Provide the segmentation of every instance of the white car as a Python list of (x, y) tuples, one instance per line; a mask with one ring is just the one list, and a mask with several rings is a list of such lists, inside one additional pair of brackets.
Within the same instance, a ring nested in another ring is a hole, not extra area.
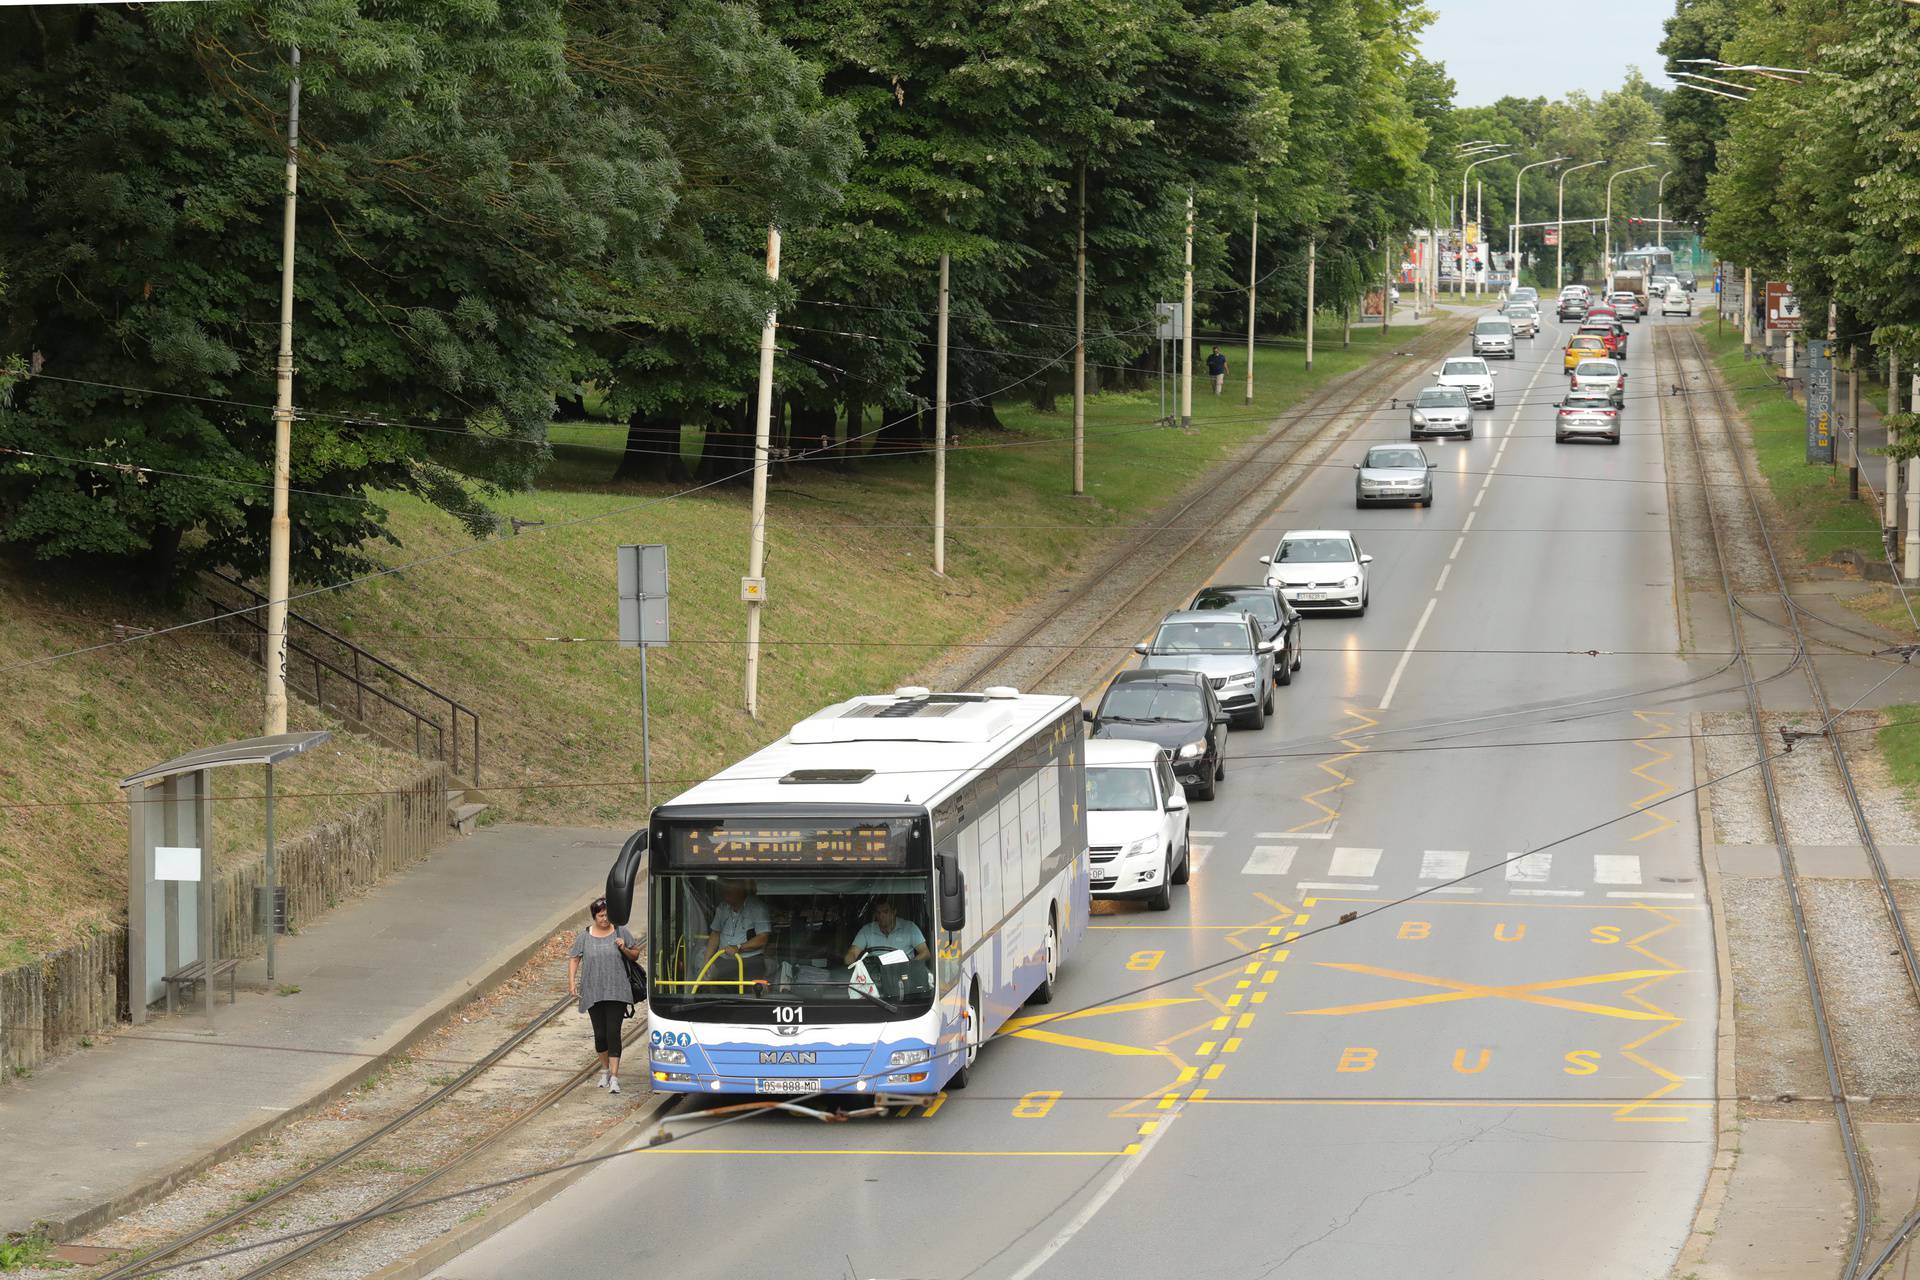
[(1191, 873), (1188, 802), (1164, 749), (1150, 742), (1119, 738), (1096, 738), (1085, 741), (1087, 814), (1092, 896), (1100, 898), (1145, 898), (1151, 911), (1170, 909), (1172, 885), (1188, 883)]
[(1361, 552), (1350, 530), (1291, 530), (1283, 534), (1272, 556), (1260, 556), (1260, 562), (1267, 566), (1267, 585), (1280, 587), (1285, 600), (1299, 610), (1329, 609), (1348, 610), (1364, 617), (1369, 599), (1369, 569), (1373, 556)]
[(1431, 373), (1438, 385), (1459, 387), (1466, 390), (1470, 403), (1476, 408), (1494, 408), (1496, 403), (1493, 383), (1495, 376), (1484, 359), (1473, 356), (1448, 358), (1441, 367)]
[(1661, 315), (1678, 314), (1692, 316), (1691, 297), (1682, 286), (1675, 283), (1668, 288), (1661, 297)]
[(1603, 391), (1617, 408), (1623, 406), (1627, 374), (1620, 362), (1613, 359), (1583, 359), (1576, 365), (1571, 375), (1570, 392)]

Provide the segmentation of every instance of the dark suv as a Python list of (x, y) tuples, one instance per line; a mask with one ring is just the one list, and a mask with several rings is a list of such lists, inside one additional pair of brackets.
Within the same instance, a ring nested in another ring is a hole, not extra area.
[(1176, 777), (1197, 799), (1212, 800), (1224, 775), (1228, 719), (1206, 677), (1197, 671), (1131, 670), (1118, 673), (1103, 695), (1098, 710), (1082, 714), (1091, 723), (1090, 737), (1141, 740), (1161, 745), (1171, 759)]

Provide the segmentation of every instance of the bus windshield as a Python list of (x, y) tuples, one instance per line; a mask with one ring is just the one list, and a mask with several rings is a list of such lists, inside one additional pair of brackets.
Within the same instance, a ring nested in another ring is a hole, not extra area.
[(928, 952), (933, 934), (929, 877), (926, 873), (746, 876), (658, 871), (650, 880), (651, 1003), (665, 1016), (737, 1016), (754, 1005), (803, 1000), (809, 1008), (835, 1007), (851, 1021), (910, 1016), (930, 1008), (933, 985)]

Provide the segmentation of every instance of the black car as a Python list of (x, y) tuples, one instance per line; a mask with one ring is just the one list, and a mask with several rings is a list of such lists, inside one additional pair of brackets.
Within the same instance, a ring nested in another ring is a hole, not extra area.
[(1562, 322), (1572, 320), (1577, 321), (1585, 318), (1589, 309), (1589, 302), (1578, 294), (1564, 295), (1558, 302), (1557, 316)]
[(1303, 646), (1303, 618), (1284, 598), (1279, 588), (1262, 585), (1216, 584), (1202, 588), (1187, 607), (1191, 610), (1236, 610), (1251, 614), (1259, 626), (1262, 640), (1275, 643), (1275, 683), (1282, 686), (1289, 685), (1302, 664)]
[(1176, 777), (1196, 799), (1212, 800), (1225, 773), (1225, 750), (1229, 721), (1205, 676), (1197, 672), (1169, 670), (1131, 670), (1118, 673), (1103, 695), (1097, 711), (1082, 713), (1091, 724), (1090, 737), (1148, 741), (1164, 747), (1171, 758)]

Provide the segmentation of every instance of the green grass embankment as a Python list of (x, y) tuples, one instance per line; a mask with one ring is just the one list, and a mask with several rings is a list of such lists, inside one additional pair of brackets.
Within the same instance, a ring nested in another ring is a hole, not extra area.
[(1244, 405), (1244, 349), (1222, 342), (1233, 364), (1223, 397), (1198, 378), (1192, 432), (1157, 427), (1157, 390), (1091, 397), (1087, 410), (1087, 497), (1069, 497), (1070, 400), (1048, 413), (1011, 401), (998, 405), (1004, 429), (956, 432), (949, 457), (947, 577), (931, 574), (931, 460), (863, 460), (850, 469), (804, 462), (773, 476), (767, 523), (768, 586), (757, 722), (742, 710), (744, 607), (737, 597), (746, 562), (747, 496), (743, 486), (694, 491), (613, 481), (624, 433), (615, 425), (569, 424), (567, 459), (541, 490), (500, 499), (501, 513), (546, 524), (476, 549), (452, 522), (409, 499), (390, 502), (403, 552), (381, 552), (397, 563), (453, 550), (465, 553), (300, 604), (379, 654), (464, 698), (482, 713), (486, 747), (485, 790), (506, 815), (539, 820), (627, 824), (642, 814), (638, 654), (605, 642), (616, 631), (614, 545), (658, 541), (670, 546), (673, 644), (649, 656), (656, 802), (784, 731), (794, 720), (849, 694), (901, 685), (953, 645), (980, 638), (1036, 593), (1063, 587), (1073, 569), (1325, 382), (1415, 340), (1419, 331), (1360, 329), (1343, 352), (1337, 326), (1319, 343), (1310, 376), (1297, 346), (1262, 346), (1256, 358), (1256, 402)]

